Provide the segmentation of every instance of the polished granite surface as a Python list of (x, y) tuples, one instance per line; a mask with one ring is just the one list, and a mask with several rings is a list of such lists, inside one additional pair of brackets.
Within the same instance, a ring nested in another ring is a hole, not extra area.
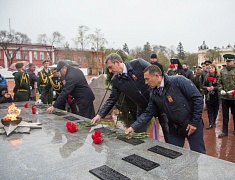
[[(27, 109), (22, 106), (25, 103), (16, 103), (16, 106), (22, 109), (21, 117), (26, 121), (42, 123), (42, 129), (30, 129), (30, 134), (24, 133), (13, 133), (8, 137), (4, 134), (0, 135), (0, 142), (1, 146), (0, 151), (1, 157), (0, 170), (0, 176), (2, 180), (15, 179), (70, 179), (99, 179), (88, 171), (106, 164), (110, 168), (131, 179), (173, 179), (204, 179), (234, 179), (235, 175), (235, 163), (222, 160), (168, 144), (148, 138), (144, 139), (144, 143), (135, 146), (114, 138), (105, 138), (102, 144), (97, 145), (93, 143), (91, 136), (90, 127), (85, 127), (79, 128), (77, 132), (71, 133), (67, 131), (65, 124), (68, 120), (64, 118), (53, 114), (45, 113), (45, 110), (37, 108), (39, 114), (32, 114), (31, 109), (32, 101)], [(148, 171), (142, 169), (127, 162), (121, 159), (133, 154), (135, 154), (159, 164), (160, 166)], [(182, 153), (182, 155), (173, 159), (148, 151), (148, 149), (157, 145)], [(7, 112), (6, 106), (11, 104), (0, 104), (0, 116), (4, 117)], [(77, 117), (82, 120), (90, 120), (69, 113), (66, 115), (71, 115)], [(113, 126), (108, 128), (115, 130)]]

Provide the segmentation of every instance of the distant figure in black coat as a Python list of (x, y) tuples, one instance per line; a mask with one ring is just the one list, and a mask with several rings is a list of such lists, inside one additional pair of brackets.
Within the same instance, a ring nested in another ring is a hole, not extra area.
[(8, 93), (7, 92), (7, 86), (2, 84), (0, 84), (0, 103), (9, 103), (13, 102), (12, 96)]
[(92, 118), (95, 114), (93, 102), (95, 98), (95, 97), (87, 82), (83, 73), (80, 69), (77, 69), (68, 65), (68, 63), (64, 61), (59, 61), (58, 65), (57, 66), (57, 71), (61, 71), (60, 72), (63, 77), (63, 82), (64, 86), (61, 92), (55, 102), (53, 106), (49, 107), (46, 112), (51, 112), (55, 109), (53, 108), (58, 108), (63, 104), (64, 104), (68, 96), (68, 94), (72, 95), (78, 107), (78, 115), (88, 118)]
[(164, 74), (164, 70), (162, 64), (159, 63), (157, 59), (157, 56), (154, 52), (152, 55), (151, 53), (150, 60), (150, 61), (152, 65), (156, 65), (161, 69), (162, 73), (163, 76)]

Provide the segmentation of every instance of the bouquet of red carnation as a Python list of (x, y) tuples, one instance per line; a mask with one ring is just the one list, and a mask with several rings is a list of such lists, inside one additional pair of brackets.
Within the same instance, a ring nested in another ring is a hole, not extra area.
[(216, 78), (212, 77), (213, 76), (208, 76), (207, 80), (208, 78), (208, 81), (211, 81), (216, 82)]
[(102, 132), (101, 132), (97, 130), (91, 135), (91, 136), (93, 140), (93, 141), (95, 144), (99, 144), (102, 143), (103, 139), (102, 138)]
[(66, 126), (68, 130), (68, 131), (72, 133), (77, 131), (78, 129), (77, 130), (77, 125), (73, 122), (66, 122)]
[(25, 108), (28, 108), (28, 103), (27, 101), (24, 105)]

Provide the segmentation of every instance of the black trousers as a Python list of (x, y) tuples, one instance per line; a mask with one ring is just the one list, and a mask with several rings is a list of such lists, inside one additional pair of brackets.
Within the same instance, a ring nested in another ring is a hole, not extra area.
[(229, 109), (231, 109), (231, 114), (233, 115), (234, 127), (234, 132), (235, 130), (235, 100), (230, 100), (222, 99), (222, 104), (223, 120), (223, 128), (222, 132), (226, 134), (228, 134), (228, 130), (229, 114)]

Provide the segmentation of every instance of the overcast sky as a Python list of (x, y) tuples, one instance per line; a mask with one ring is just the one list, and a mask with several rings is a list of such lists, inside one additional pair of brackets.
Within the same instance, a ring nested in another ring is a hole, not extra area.
[(152, 45), (163, 45), (167, 47), (176, 47), (181, 41), (186, 52), (197, 52), (200, 45), (205, 41), (209, 48), (227, 46), (228, 44), (235, 45), (235, 0), (0, 0), (0, 30), (9, 30), (9, 17), (12, 29), (27, 34), (34, 44), (37, 42), (37, 35), (46, 33), (48, 37), (55, 31), (59, 31), (71, 45), (69, 46), (74, 46), (72, 39), (76, 37), (78, 26), (85, 25), (90, 28), (90, 33), (94, 33), (96, 28), (100, 29), (108, 43), (105, 47), (122, 48), (126, 42), (130, 50), (138, 46), (142, 46), (148, 42)]

